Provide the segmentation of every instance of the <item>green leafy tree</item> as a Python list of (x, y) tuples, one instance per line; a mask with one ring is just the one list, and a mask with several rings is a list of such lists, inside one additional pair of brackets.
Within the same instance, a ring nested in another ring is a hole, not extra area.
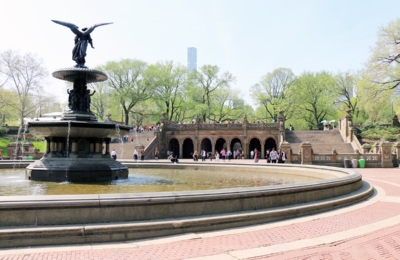
[[(129, 125), (129, 116), (133, 108), (137, 105), (152, 97), (153, 93), (153, 86), (150, 81), (145, 78), (144, 74), (148, 66), (146, 62), (138, 60), (128, 59), (124, 59), (118, 62), (112, 61), (107, 63), (99, 69), (103, 70), (108, 76), (108, 85), (111, 90), (111, 98), (116, 102), (113, 102), (121, 107), (125, 124)], [(118, 108), (114, 108), (115, 111)]]
[(232, 122), (243, 119), (245, 114), (244, 105), (244, 100), (240, 96), (240, 92), (237, 90), (232, 90), (226, 86), (225, 88), (221, 88), (215, 91), (214, 99), (212, 101), (212, 109), (209, 117), (212, 122), (232, 121)]
[(289, 101), (288, 96), (288, 90), (293, 83), (296, 78), (292, 71), (286, 68), (278, 68), (262, 77), (258, 83), (252, 86), (250, 93), (253, 100), (257, 105), (261, 106), (265, 109), (265, 113), (261, 113), (266, 121), (272, 120), (276, 121), (280, 110), (284, 110), (287, 119), (289, 119), (293, 113), (293, 107)]
[(154, 94), (152, 100), (156, 102), (157, 106), (160, 108), (161, 112), (166, 112), (167, 119), (171, 120), (175, 117), (178, 110), (182, 107), (184, 100), (182, 99), (183, 93), (187, 86), (187, 68), (181, 65), (175, 65), (171, 60), (166, 62), (159, 62), (154, 65), (150, 65), (146, 72), (146, 76), (149, 81), (153, 84), (154, 88)]
[(195, 108), (199, 113), (200, 118), (204, 121), (210, 120), (210, 116), (212, 111), (212, 103), (215, 96), (217, 90), (221, 88), (229, 88), (231, 84), (237, 80), (231, 73), (227, 72), (220, 74), (220, 68), (217, 66), (205, 65), (198, 69), (193, 71), (190, 77), (192, 85), (192, 89), (188, 91), (194, 102), (196, 102)]
[(289, 90), (292, 104), (295, 106), (295, 117), (302, 120), (310, 129), (319, 127), (321, 121), (326, 119), (329, 117), (335, 117), (336, 113), (334, 102), (338, 97), (335, 93), (336, 80), (332, 75), (326, 72), (321, 72), (319, 73), (303, 73), (293, 84)]

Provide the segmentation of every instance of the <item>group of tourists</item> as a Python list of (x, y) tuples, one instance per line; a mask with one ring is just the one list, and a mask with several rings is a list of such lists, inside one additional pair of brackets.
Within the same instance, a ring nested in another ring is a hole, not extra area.
[[(139, 157), (139, 153), (137, 149), (135, 149), (133, 153), (133, 157), (135, 161), (137, 161)], [(144, 153), (145, 153), (144, 149), (140, 149), (140, 160), (143, 161), (144, 161)]]
[(242, 151), (240, 150), (234, 150), (234, 151), (222, 149), (220, 152), (216, 151), (213, 157), (212, 152), (208, 152), (204, 150), (202, 150), (199, 154), (196, 150), (192, 155), (194, 161), (198, 161), (200, 159), (205, 162), (208, 158), (211, 162), (214, 157), (217, 162), (221, 160), (226, 161), (224, 160), (239, 159), (244, 159), (244, 155)]
[(266, 162), (269, 163), (284, 163), (286, 160), (286, 153), (281, 149), (280, 148), (277, 152), (273, 147), (272, 150), (267, 149), (265, 154)]

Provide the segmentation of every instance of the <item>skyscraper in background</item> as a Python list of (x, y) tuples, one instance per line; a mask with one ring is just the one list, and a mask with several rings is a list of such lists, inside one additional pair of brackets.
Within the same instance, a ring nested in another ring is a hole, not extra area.
[(194, 47), (189, 47), (187, 50), (187, 64), (188, 72), (192, 72), (195, 69), (197, 69), (197, 49)]

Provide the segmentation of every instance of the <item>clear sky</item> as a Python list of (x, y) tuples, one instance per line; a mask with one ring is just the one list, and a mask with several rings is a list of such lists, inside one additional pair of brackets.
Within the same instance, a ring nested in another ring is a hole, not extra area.
[(362, 69), (370, 54), (370, 50), (377, 38), (377, 32), (379, 28), (400, 17), (400, 1), (396, 0), (213, 0), (78, 0), (61, 1), (51, 0), (0, 0), (2, 12), (0, 16), (1, 30), (0, 51), (11, 49), (24, 53), (31, 52), (41, 57), (49, 73), (46, 91), (57, 95), (62, 103), (67, 100), (66, 88), (62, 82), (49, 76), (54, 70), (75, 65), (71, 58), (74, 34), (67, 28), (51, 22), (52, 19), (73, 23), (82, 28), (98, 23), (113, 22), (114, 24), (96, 28), (91, 35), (96, 49), (89, 48), (85, 64), (91, 68), (113, 60), (128, 58), (140, 59), (149, 63), (170, 60), (187, 66), (187, 47), (196, 47), (198, 67), (207, 64), (219, 66), (223, 72), (228, 71), (237, 77), (237, 82), (232, 87), (240, 89), (246, 103), (250, 104), (249, 88), (260, 80), (262, 76), (280, 67), (290, 68), (297, 76), (304, 72), (329, 71), (335, 73)]

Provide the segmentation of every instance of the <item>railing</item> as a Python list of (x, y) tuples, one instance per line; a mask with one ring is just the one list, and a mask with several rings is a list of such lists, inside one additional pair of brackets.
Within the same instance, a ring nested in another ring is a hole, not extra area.
[[(343, 166), (344, 160), (348, 159), (350, 160), (357, 159), (355, 160), (364, 159), (367, 165), (372, 165), (376, 167), (380, 167), (381, 163), (381, 153), (354, 154), (350, 153), (344, 154), (325, 154), (322, 153), (318, 154), (312, 154), (312, 164), (319, 165), (326, 165)], [(291, 159), (289, 163), (297, 164), (301, 164), (301, 154), (299, 153), (297, 154), (291, 154)]]
[(236, 129), (238, 130), (247, 128), (248, 129), (263, 129), (270, 128), (275, 129), (279, 128), (279, 124), (277, 123), (250, 123), (246, 124), (240, 123), (218, 123), (202, 124), (198, 123), (184, 124), (178, 124), (168, 121), (169, 122), (165, 122), (164, 126), (165, 130), (193, 130), (197, 129), (206, 130), (215, 130), (215, 129), (219, 130), (232, 129)]
[(158, 138), (159, 137), (155, 136), (154, 137), (145, 148), (144, 150), (145, 150), (144, 158), (147, 159), (153, 159), (154, 157), (154, 150), (158, 145)]

